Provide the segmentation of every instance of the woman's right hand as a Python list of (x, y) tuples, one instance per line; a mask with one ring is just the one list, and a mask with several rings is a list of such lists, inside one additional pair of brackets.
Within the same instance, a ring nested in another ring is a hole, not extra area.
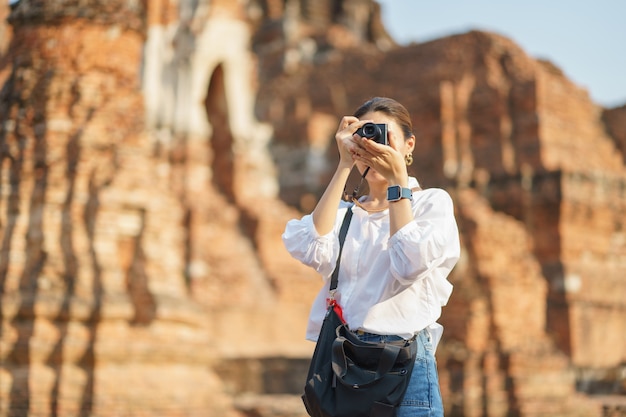
[(340, 156), (339, 164), (334, 174), (312, 213), (313, 222), (318, 234), (322, 236), (332, 231), (335, 223), (338, 208), (344, 193), (345, 186), (351, 170), (355, 163), (353, 156), (357, 152), (358, 144), (354, 139), (354, 132), (365, 123), (357, 118), (352, 116), (344, 116), (340, 122), (335, 137)]
[(353, 116), (344, 116), (340, 122), (335, 137), (340, 156), (340, 164), (341, 164), (351, 167), (354, 165), (354, 160), (353, 155), (359, 146), (353, 139), (354, 132), (368, 121), (361, 121), (357, 118)]

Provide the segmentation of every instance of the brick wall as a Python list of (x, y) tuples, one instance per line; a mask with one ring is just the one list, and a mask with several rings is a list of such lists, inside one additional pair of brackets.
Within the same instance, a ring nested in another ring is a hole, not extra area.
[[(321, 283), (315, 273), (289, 258), (279, 238), (286, 221), (312, 209), (336, 163), (333, 135), (338, 120), (372, 95), (389, 95), (403, 102), (412, 114), (418, 143), (412, 170), (425, 187), (446, 187), (454, 197), (464, 253), (450, 279), (456, 288), (441, 320), (446, 330), (437, 355), (447, 416), (590, 416), (619, 409), (619, 402), (593, 399), (586, 394), (624, 394), (624, 264), (626, 245), (622, 215), (626, 201), (623, 108), (603, 110), (550, 63), (533, 60), (512, 41), (496, 34), (473, 32), (397, 49), (378, 21), (378, 9), (365, 2), (349, 2), (331, 13), (320, 3), (291, 22), (296, 30), (284, 34), (274, 19), (294, 17), (272, 2), (261, 16), (230, 1), (218, 2), (194, 15), (193, 1), (94, 2), (24, 0), (10, 18), (10, 42), (0, 52), (0, 150), (0, 282), (2, 330), (0, 334), (0, 415), (115, 415), (204, 416), (277, 411), (263, 399), (255, 409), (230, 387), (255, 385), (309, 356), (314, 346), (302, 339), (310, 304)], [(359, 22), (340, 23), (365, 11), (372, 13), (366, 37)], [(242, 365), (232, 378), (221, 359)], [(8, 15), (8, 6), (1, 5), (0, 17)]]

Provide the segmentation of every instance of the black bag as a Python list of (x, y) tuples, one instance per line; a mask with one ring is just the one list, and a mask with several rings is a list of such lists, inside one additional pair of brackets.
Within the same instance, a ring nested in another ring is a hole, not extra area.
[[(341, 250), (331, 281), (329, 306), (318, 339), (310, 365), (302, 398), (308, 414), (313, 417), (393, 417), (409, 383), (417, 352), (415, 339), (383, 343), (361, 341), (342, 320), (340, 307), (335, 302), (333, 296), (338, 280), (339, 263), (341, 256)], [(342, 248), (353, 211), (349, 208), (342, 224), (339, 239)]]

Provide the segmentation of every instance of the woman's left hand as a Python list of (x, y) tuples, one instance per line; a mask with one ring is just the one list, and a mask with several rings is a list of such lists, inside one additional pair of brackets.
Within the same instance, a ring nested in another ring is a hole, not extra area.
[(405, 184), (408, 178), (408, 174), (404, 156), (398, 149), (402, 141), (396, 138), (392, 131), (388, 131), (388, 135), (389, 145), (384, 145), (360, 136), (359, 149), (354, 155), (355, 160), (361, 162), (375, 170), (381, 175), (386, 178), (390, 184)]

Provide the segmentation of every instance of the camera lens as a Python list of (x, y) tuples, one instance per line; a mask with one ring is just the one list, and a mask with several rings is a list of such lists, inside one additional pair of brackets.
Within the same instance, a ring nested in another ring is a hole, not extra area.
[(375, 124), (373, 123), (365, 123), (357, 132), (360, 136), (377, 141), (381, 136), (381, 131), (379, 127)]
[(370, 138), (377, 136), (377, 130), (378, 130), (377, 126), (371, 123), (370, 123), (363, 125), (363, 132), (365, 136), (365, 137)]
[(387, 144), (387, 129), (385, 124), (376, 125), (375, 123), (367, 122), (354, 133), (364, 138), (366, 138), (382, 144)]

